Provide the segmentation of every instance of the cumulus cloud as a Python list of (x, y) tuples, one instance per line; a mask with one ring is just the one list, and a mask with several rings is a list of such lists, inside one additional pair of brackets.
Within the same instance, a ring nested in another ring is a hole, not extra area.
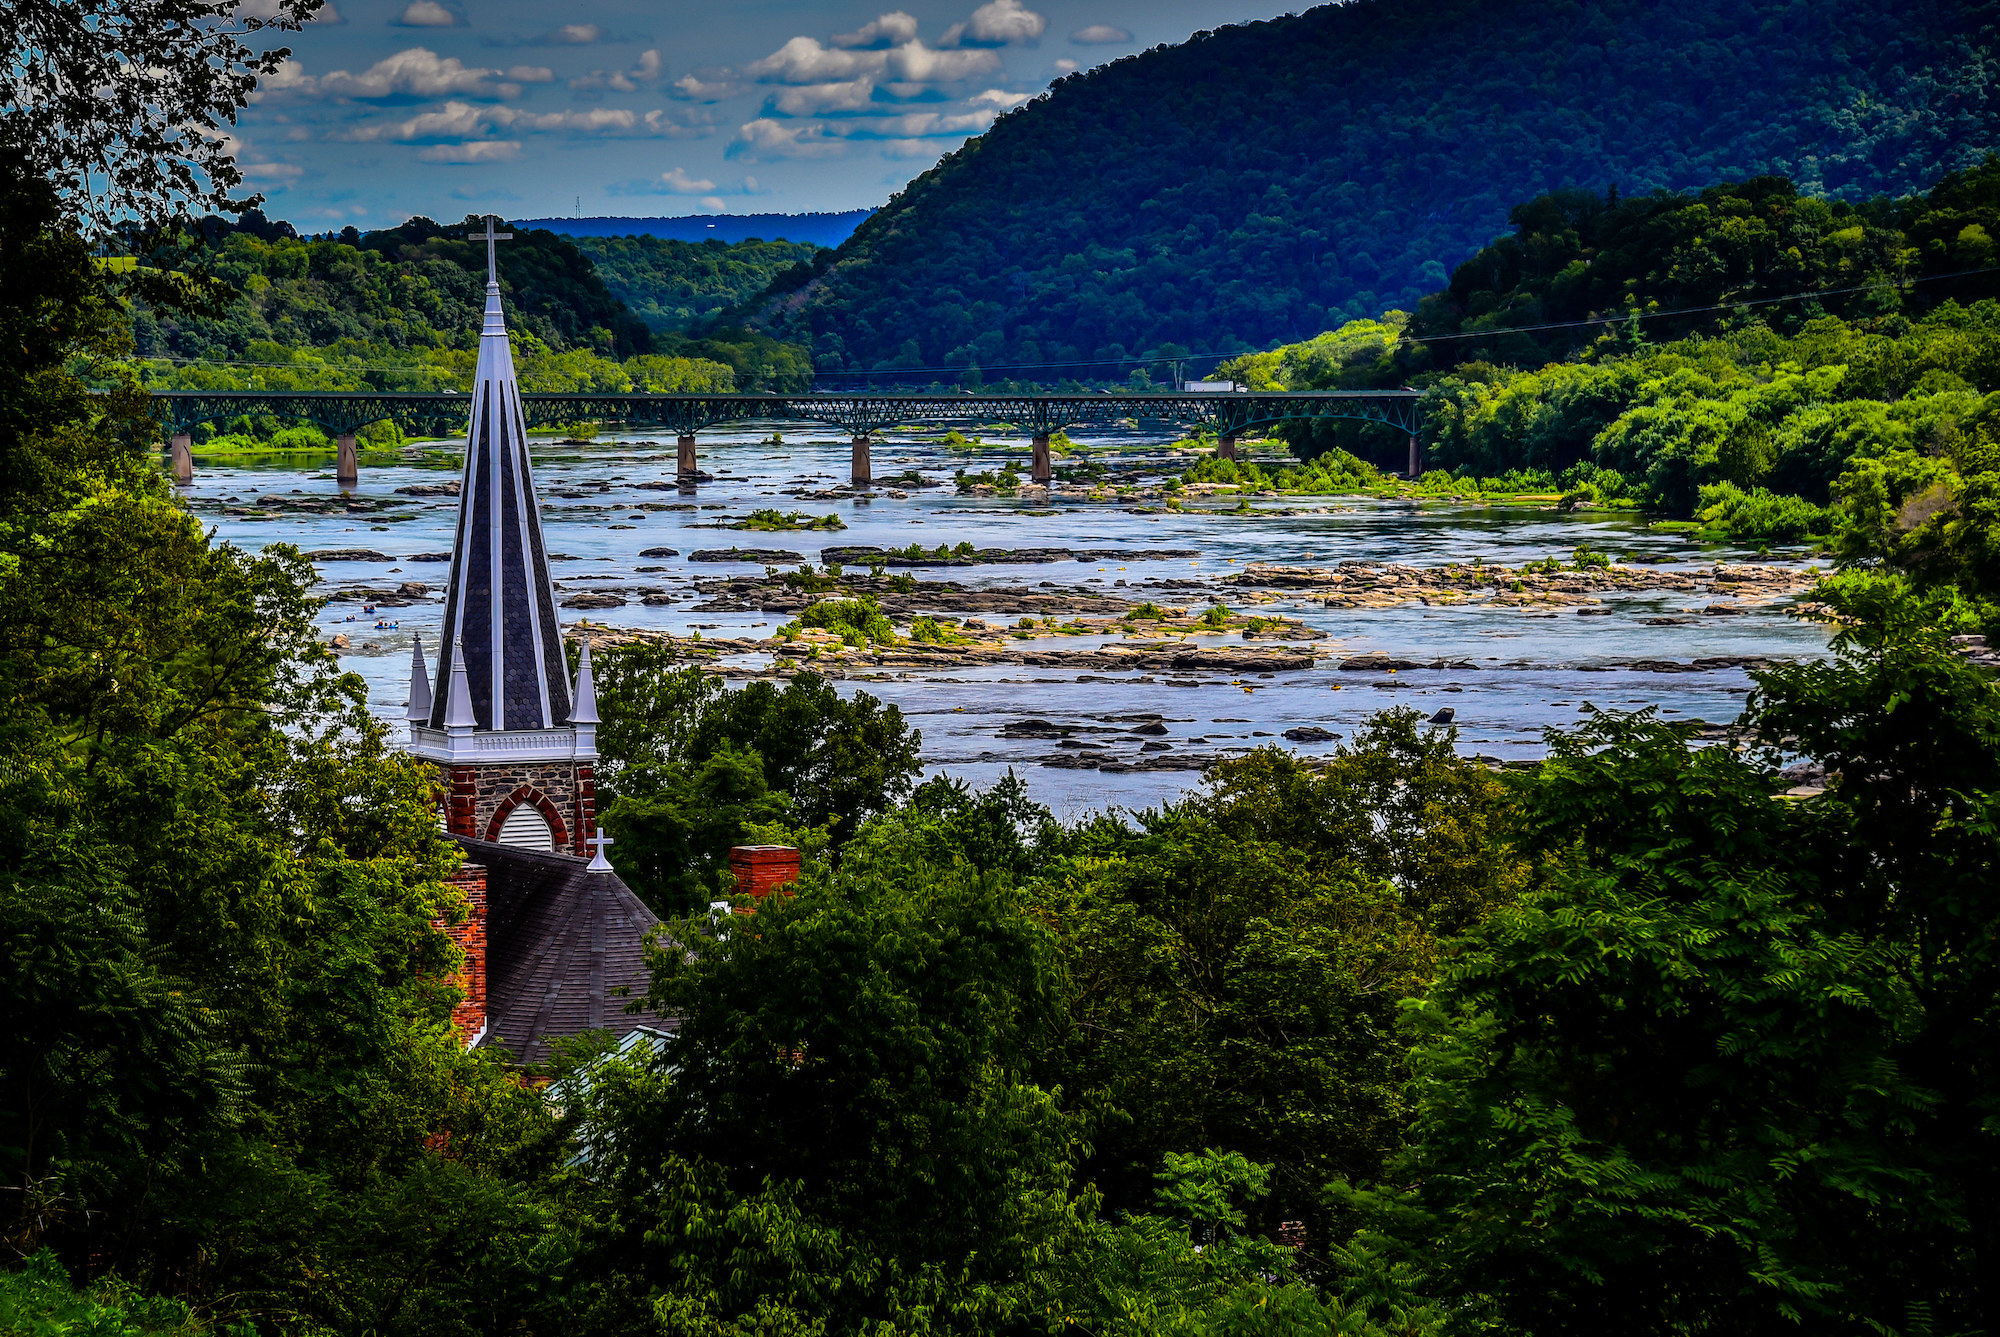
[(542, 82), (553, 78), (552, 72), (534, 67), (518, 67), (510, 71), (468, 66), (455, 57), (442, 57), (422, 46), (392, 54), (358, 75), (341, 69), (316, 77), (308, 75), (298, 60), (287, 60), (273, 76), (264, 80), (254, 98), (290, 94), (361, 99), (400, 97), (430, 98), (456, 96), (507, 98), (519, 96), (521, 82)]
[(473, 140), (494, 131), (553, 133), (601, 137), (687, 137), (708, 133), (712, 127), (660, 110), (642, 113), (622, 108), (596, 108), (538, 113), (515, 108), (453, 100), (433, 109), (407, 117), (356, 127), (338, 137), (351, 141), (416, 143)]
[(1067, 74), (1076, 72), (1082, 68), (1080, 62), (1069, 58), (1059, 58), (1054, 63), (1054, 67), (1058, 72)]
[(769, 158), (819, 158), (837, 156), (845, 151), (845, 144), (827, 135), (825, 127), (815, 123), (793, 124), (770, 118), (759, 118), (741, 126), (737, 138), (727, 150), (732, 155), (746, 155)]
[(886, 66), (886, 53), (828, 49), (811, 37), (798, 36), (789, 40), (776, 52), (749, 65), (746, 72), (758, 81), (800, 84), (831, 82), (880, 73)]
[(731, 77), (727, 71), (710, 71), (686, 75), (672, 83), (668, 90), (671, 96), (687, 101), (714, 102), (735, 96), (747, 90), (747, 86)]
[(634, 92), (641, 86), (658, 80), (662, 72), (662, 61), (657, 49), (647, 49), (630, 70), (622, 71), (595, 70), (569, 80), (567, 85), (575, 91), (603, 91)]
[(873, 105), (874, 83), (865, 77), (853, 81), (788, 87), (773, 96), (770, 102), (771, 107), (787, 116), (803, 117), (829, 113), (865, 111)]
[(601, 41), (605, 31), (598, 25), (585, 23), (563, 25), (534, 39), (533, 45), (588, 45)]
[(681, 195), (702, 195), (711, 193), (716, 189), (713, 180), (692, 178), (681, 167), (676, 167), (661, 175), (658, 184), (662, 193)]
[(991, 125), (996, 114), (988, 109), (956, 114), (921, 112), (863, 120), (830, 122), (819, 127), (828, 137), (854, 139), (905, 139), (945, 135), (964, 135), (983, 131)]
[(459, 13), (437, 0), (411, 0), (398, 17), (390, 21), (393, 26), (437, 28), (463, 26), (465, 21)]
[(1026, 8), (1017, 0), (991, 0), (975, 10), (968, 22), (955, 25), (947, 30), (940, 42), (943, 47), (964, 46), (995, 47), (1018, 43), (1033, 43), (1047, 29), (1047, 21), (1044, 16)]
[(1107, 24), (1095, 24), (1079, 29), (1070, 35), (1070, 42), (1081, 44), (1112, 44), (1129, 43), (1133, 41), (1133, 34), (1122, 28)]
[(914, 41), (884, 50), (829, 49), (810, 37), (793, 37), (774, 53), (747, 66), (746, 73), (758, 82), (809, 85), (848, 82), (865, 77), (921, 84), (946, 83), (995, 72), (1001, 67), (997, 53), (990, 50), (936, 50)]
[(555, 77), (553, 70), (543, 67), (518, 65), (506, 69), (506, 78), (511, 81), (523, 83), (552, 83)]
[(841, 48), (886, 48), (909, 43), (916, 39), (919, 24), (914, 17), (902, 11), (894, 11), (880, 16), (852, 33), (836, 35), (831, 39), (833, 46)]
[(440, 164), (467, 165), (516, 161), (520, 157), (521, 145), (518, 141), (487, 140), (461, 144), (443, 144), (421, 150), (416, 156), (421, 161)]
[(1037, 95), (1032, 93), (1012, 93), (997, 89), (988, 89), (966, 100), (973, 105), (986, 105), (1003, 112), (1016, 108), (1032, 100)]
[(699, 202), (702, 207), (713, 212), (725, 212), (727, 207), (725, 202), (719, 197), (713, 196), (703, 197)]

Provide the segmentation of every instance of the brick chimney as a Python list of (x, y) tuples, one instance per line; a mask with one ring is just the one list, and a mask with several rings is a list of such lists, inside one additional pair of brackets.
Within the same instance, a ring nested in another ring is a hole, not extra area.
[(463, 969), (453, 981), (465, 996), (453, 1010), (452, 1021), (463, 1043), (469, 1045), (483, 1036), (487, 1025), (488, 946), (487, 941), (487, 869), (482, 865), (465, 863), (445, 878), (446, 884), (461, 890), (467, 902), (467, 917), (455, 924), (442, 919), (434, 922), (460, 947), (464, 955)]
[(765, 897), (798, 880), (801, 873), (801, 854), (798, 848), (775, 845), (733, 846), (729, 856), (738, 895), (749, 895), (759, 903)]

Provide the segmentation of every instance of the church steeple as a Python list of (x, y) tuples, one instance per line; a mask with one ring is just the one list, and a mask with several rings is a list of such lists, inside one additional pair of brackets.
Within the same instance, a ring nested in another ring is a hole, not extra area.
[[(486, 232), (472, 237), (487, 241), (489, 268), (483, 329), (480, 342), (437, 682), (445, 686), (463, 671), (474, 717), (480, 730), (552, 730), (569, 721), (571, 700), (516, 377), (502, 311), (493, 245), (509, 236), (497, 232), (490, 216)], [(433, 698), (428, 726), (444, 728), (450, 692), (438, 691)]]

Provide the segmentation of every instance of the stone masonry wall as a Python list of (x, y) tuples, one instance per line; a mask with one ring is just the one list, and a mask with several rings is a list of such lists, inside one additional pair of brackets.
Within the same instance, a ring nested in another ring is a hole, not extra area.
[(474, 839), (495, 839), (499, 820), (516, 805), (525, 803), (538, 808), (549, 821), (559, 851), (587, 856), (592, 851), (585, 842), (596, 832), (593, 768), (587, 763), (505, 763), (443, 767), (447, 830)]

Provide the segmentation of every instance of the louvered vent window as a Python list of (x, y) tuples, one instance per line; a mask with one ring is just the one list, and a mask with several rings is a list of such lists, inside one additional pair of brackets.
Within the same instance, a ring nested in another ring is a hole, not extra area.
[(553, 839), (550, 826), (540, 811), (524, 804), (515, 808), (504, 821), (498, 836), (499, 843), (516, 847), (544, 852), (553, 852)]

